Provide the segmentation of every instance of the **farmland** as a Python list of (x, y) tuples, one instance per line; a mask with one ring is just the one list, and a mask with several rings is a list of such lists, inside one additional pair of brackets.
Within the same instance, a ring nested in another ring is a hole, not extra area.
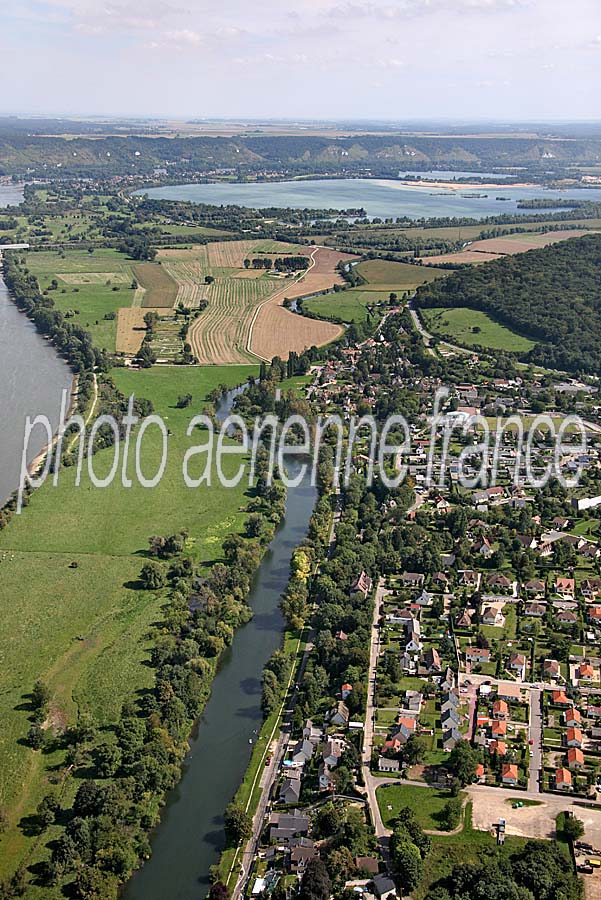
[[(434, 280), (440, 274), (433, 273), (411, 264), (380, 259), (374, 259), (358, 263), (356, 270), (369, 284), (371, 290), (395, 290), (409, 290), (421, 284)], [(376, 285), (383, 285), (377, 288)]]
[(422, 262), (429, 265), (445, 263), (454, 263), (461, 264), (472, 263), (479, 264), (504, 255), (512, 255), (539, 248), (584, 235), (588, 231), (578, 230), (567, 230), (542, 233), (519, 233), (506, 235), (502, 237), (484, 239), (470, 243), (461, 252), (423, 257)]
[(341, 327), (306, 319), (283, 308), (283, 300), (325, 290), (342, 281), (335, 267), (339, 260), (350, 257), (327, 250), (312, 251), (316, 260), (307, 273), (296, 278), (271, 275), (268, 271), (244, 268), (245, 260), (256, 256), (273, 258), (279, 255), (306, 255), (311, 251), (305, 245), (289, 245), (269, 240), (246, 240), (229, 242), (216, 242), (199, 248), (159, 251), (162, 266), (179, 285), (176, 302), (191, 308), (198, 307), (201, 300), (207, 300), (207, 306), (192, 323), (188, 337), (194, 355), (200, 364), (240, 364), (260, 358), (270, 359), (275, 355), (286, 357), (291, 350), (300, 352), (310, 345), (328, 343), (341, 333)]
[(327, 319), (341, 320), (346, 323), (357, 323), (365, 321), (368, 315), (368, 308), (377, 307), (386, 297), (385, 293), (366, 290), (348, 290), (330, 294), (320, 297), (312, 297), (303, 301), (303, 308), (315, 315)]
[(439, 336), (469, 347), (478, 345), (492, 349), (507, 350), (514, 352), (527, 352), (534, 346), (534, 342), (512, 331), (494, 320), (485, 313), (463, 307), (456, 308), (443, 308), (427, 309), (421, 311), (427, 329)]
[(178, 291), (177, 284), (169, 274), (157, 263), (143, 262), (133, 266), (134, 275), (139, 284), (144, 288), (145, 292), (142, 304), (144, 308), (174, 308)]
[[(152, 592), (140, 591), (137, 581), (149, 536), (187, 528), (190, 533), (189, 552), (200, 563), (215, 560), (225, 535), (240, 529), (247, 500), (244, 485), (228, 490), (216, 486), (201, 493), (186, 489), (181, 470), (183, 455), (195, 439), (185, 437), (189, 417), (202, 409), (208, 392), (221, 383), (235, 385), (257, 371), (256, 367), (230, 367), (207, 370), (168, 368), (141, 371), (113, 370), (113, 378), (123, 393), (147, 397), (166, 420), (170, 431), (167, 468), (160, 484), (151, 492), (139, 486), (130, 465), (133, 487), (124, 490), (119, 481), (104, 489), (94, 489), (84, 468), (81, 485), (75, 488), (75, 469), (62, 469), (57, 488), (49, 484), (35, 493), (29, 506), (0, 533), (0, 571), (10, 602), (0, 640), (3, 688), (0, 697), (0, 715), (4, 725), (0, 739), (0, 803), (8, 813), (8, 830), (2, 837), (0, 878), (27, 855), (31, 863), (38, 860), (35, 840), (17, 826), (20, 818), (33, 812), (37, 803), (48, 790), (54, 767), (63, 763), (63, 750), (46, 756), (20, 743), (27, 731), (29, 710), (22, 697), (40, 676), (49, 684), (53, 697), (49, 727), (61, 728), (85, 711), (101, 726), (113, 719), (123, 701), (148, 685), (152, 670), (141, 664), (147, 655), (146, 634), (159, 613), (160, 602)], [(142, 466), (146, 473), (156, 471), (161, 447), (157, 429), (149, 429), (144, 438)], [(110, 469), (114, 453), (109, 449), (94, 456), (94, 466), (99, 476)], [(189, 393), (194, 401), (190, 410), (176, 409), (177, 397)], [(75, 789), (67, 774), (63, 794), (68, 800)]]
[(339, 262), (353, 259), (350, 255), (320, 248), (311, 252), (312, 264), (306, 274), (281, 289), (261, 305), (251, 326), (249, 345), (253, 353), (264, 359), (271, 359), (274, 355), (286, 356), (291, 350), (300, 353), (310, 346), (326, 344), (340, 336), (342, 329), (334, 324), (303, 318), (283, 307), (284, 300), (305, 296), (329, 289), (335, 284), (344, 282), (336, 269)]

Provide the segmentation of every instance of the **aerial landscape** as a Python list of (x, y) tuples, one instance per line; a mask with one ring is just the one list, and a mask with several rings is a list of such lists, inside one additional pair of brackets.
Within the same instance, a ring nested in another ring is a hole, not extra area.
[(601, 900), (601, 103), (601, 8), (593, 0), (489, 0), (301, 1), (293, 7), (265, 0), (256, 5), (87, 0), (25, 0), (0, 16), (0, 131), (0, 900)]

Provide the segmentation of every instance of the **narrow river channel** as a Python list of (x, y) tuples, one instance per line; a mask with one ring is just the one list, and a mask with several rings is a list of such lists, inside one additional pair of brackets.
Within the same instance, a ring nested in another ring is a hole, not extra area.
[[(298, 487), (288, 489), (285, 518), (261, 564), (251, 590), (249, 602), (254, 614), (253, 619), (236, 633), (232, 646), (224, 656), (212, 687), (212, 693), (191, 744), (182, 779), (170, 796), (161, 821), (152, 838), (153, 856), (125, 887), (124, 900), (203, 900), (209, 889), (209, 868), (217, 861), (224, 844), (222, 818), (225, 807), (231, 801), (248, 765), (253, 742), (262, 722), (260, 703), (262, 670), (270, 655), (281, 643), (284, 626), (278, 603), (287, 583), (292, 552), (305, 536), (317, 496), (308, 476)], [(288, 458), (287, 465), (290, 476), (294, 477), (301, 463), (295, 458)], [(227, 414), (231, 401), (230, 395), (218, 411), (222, 417)]]

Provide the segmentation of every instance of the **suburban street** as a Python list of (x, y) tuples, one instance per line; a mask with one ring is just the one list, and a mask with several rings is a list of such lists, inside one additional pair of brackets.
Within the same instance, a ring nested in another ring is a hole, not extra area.
[(529, 740), (533, 742), (529, 747), (531, 754), (529, 762), (529, 772), (528, 789), (529, 793), (536, 793), (541, 791), (542, 787), (541, 781), (542, 759), (542, 693), (539, 689), (532, 688), (530, 692), (529, 735)]

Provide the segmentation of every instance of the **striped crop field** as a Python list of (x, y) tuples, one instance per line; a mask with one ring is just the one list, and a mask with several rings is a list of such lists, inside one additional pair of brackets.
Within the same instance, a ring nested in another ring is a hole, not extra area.
[(176, 306), (182, 305), (190, 309), (198, 309), (201, 299), (207, 298), (208, 288), (204, 283), (204, 277), (208, 272), (207, 268), (203, 269), (199, 261), (191, 260), (187, 261), (179, 260), (171, 260), (163, 262), (163, 267), (177, 284)]
[(257, 306), (277, 290), (278, 282), (274, 279), (263, 278), (255, 279), (217, 278), (207, 289), (208, 306), (194, 321), (188, 333), (188, 340), (192, 347), (193, 354), (201, 364), (243, 363), (256, 358), (246, 350), (252, 320)]

